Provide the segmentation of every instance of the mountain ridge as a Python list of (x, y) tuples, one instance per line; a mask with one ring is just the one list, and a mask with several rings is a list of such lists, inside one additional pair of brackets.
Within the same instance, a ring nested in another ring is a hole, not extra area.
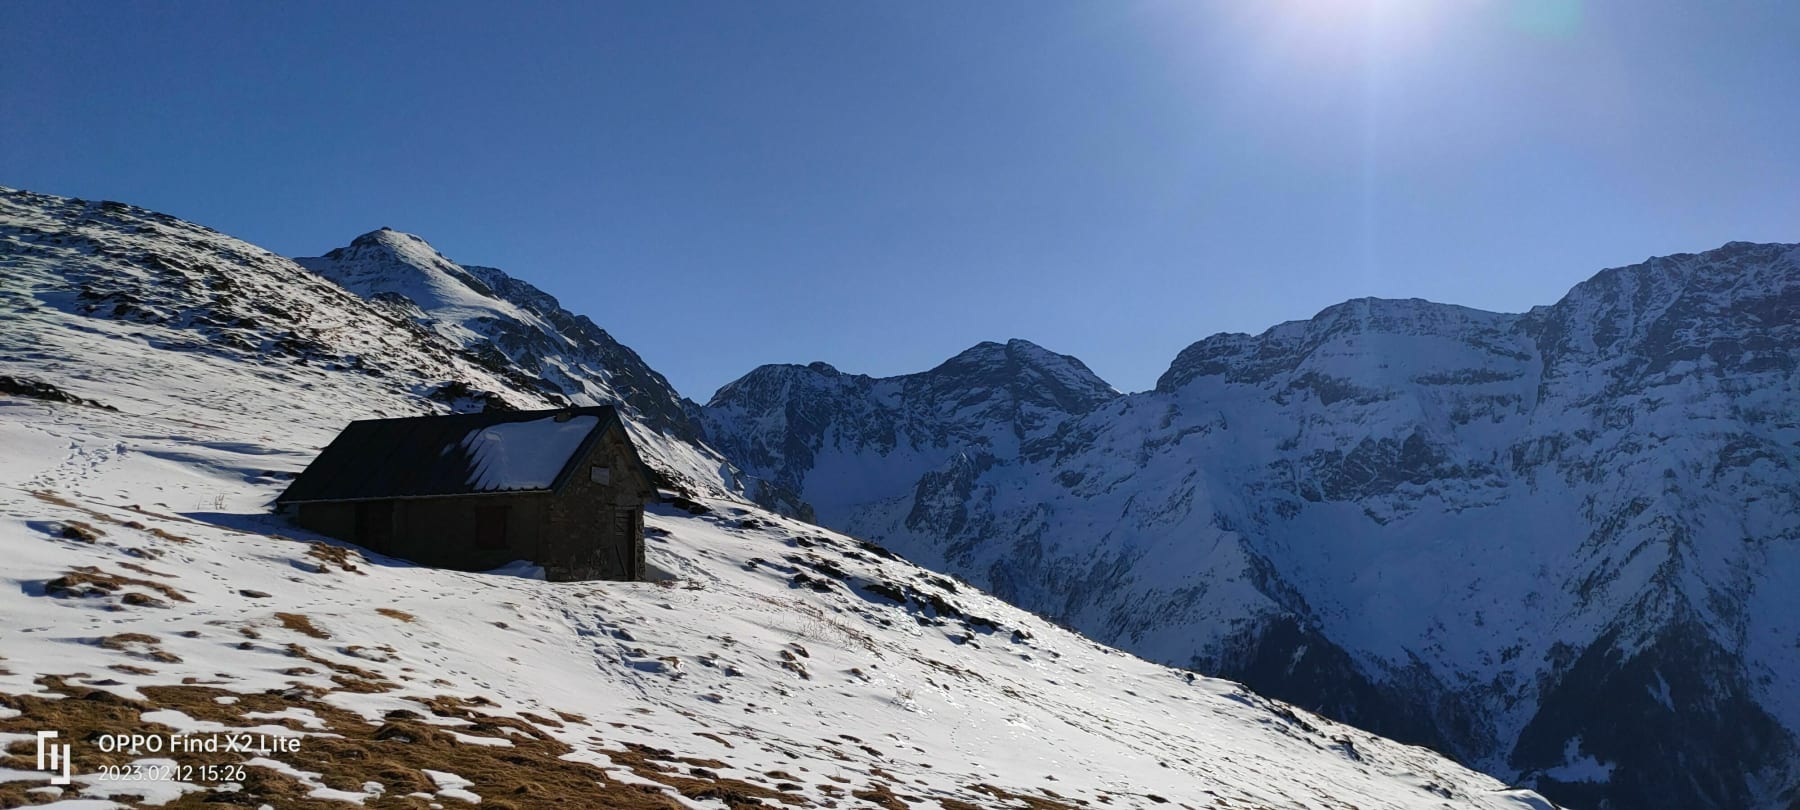
[[(821, 515), (839, 513), (846, 505), (839, 493), (852, 496), (865, 482), (830, 469), (833, 460), (871, 448), (900, 459), (897, 472), (880, 472), (881, 484), (923, 473), (941, 454), (967, 451), (1008, 455), (1068, 415), (1089, 411), (1119, 394), (1077, 359), (1049, 351), (1019, 338), (1005, 343), (981, 342), (927, 371), (884, 378), (842, 373), (826, 364), (763, 366), (724, 386), (700, 412), (706, 435), (730, 457), (753, 460), (759, 475), (797, 493), (822, 463), (821, 479), (832, 479), (829, 491), (816, 484), (805, 499)], [(806, 390), (809, 398), (856, 411), (855, 429), (845, 430), (852, 420), (837, 421), (828, 406), (777, 410), (765, 404), (786, 398), (796, 389)]]
[[(1569, 802), (1598, 807), (1787, 807), (1796, 790), (1800, 712), (1783, 687), (1800, 686), (1799, 629), (1782, 617), (1798, 609), (1787, 589), (1800, 569), (1800, 429), (1795, 365), (1800, 353), (1800, 247), (1737, 242), (1599, 272), (1551, 304), (1505, 314), (1410, 299), (1353, 299), (1254, 335), (1222, 333), (1189, 344), (1150, 391), (1122, 395), (1064, 419), (1006, 453), (968, 445), (897, 459), (879, 444), (834, 460), (829, 479), (863, 481), (862, 492), (834, 491), (821, 520), (972, 580), (1008, 599), (1153, 659), (1239, 677), (1272, 694), (1436, 747)], [(863, 404), (828, 400), (747, 402), (724, 398), (708, 406), (743, 409), (715, 428), (758, 424), (765, 448), (788, 437), (756, 419), (775, 410), (815, 411), (815, 421), (856, 425)], [(1684, 682), (1687, 696), (1610, 714), (1593, 697), (1615, 689), (1655, 694), (1669, 678)], [(1624, 730), (1636, 722), (1703, 729), (1684, 745), (1651, 750)], [(781, 475), (809, 497), (807, 471), (741, 453), (745, 469)], [(1693, 764), (1689, 783), (1665, 775), (1676, 761)], [(1734, 727), (1760, 743), (1744, 749), (1731, 742)]]

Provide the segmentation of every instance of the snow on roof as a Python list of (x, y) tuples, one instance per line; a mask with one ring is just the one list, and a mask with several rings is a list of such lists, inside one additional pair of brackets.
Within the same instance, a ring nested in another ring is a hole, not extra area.
[(597, 416), (574, 416), (560, 422), (556, 417), (482, 427), (469, 432), (459, 445), (471, 455), (468, 483), (474, 491), (486, 491), (548, 488), (598, 423)]

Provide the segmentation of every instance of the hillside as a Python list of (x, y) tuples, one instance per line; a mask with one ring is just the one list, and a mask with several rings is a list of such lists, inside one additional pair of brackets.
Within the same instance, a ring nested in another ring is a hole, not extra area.
[[(552, 362), (516, 366), (480, 349), (494, 324), (408, 299), (364, 298), (289, 261), (212, 231), (138, 208), (0, 190), (0, 519), (7, 566), (0, 608), (0, 806), (426, 806), (747, 807), (1024, 808), (1173, 806), (1195, 808), (1548, 808), (1548, 803), (1423, 749), (1397, 744), (1215, 680), (1154, 664), (1100, 645), (871, 545), (763, 510), (726, 474), (693, 466), (714, 452), (621, 391), (635, 370)], [(310, 536), (267, 513), (267, 504), (347, 420), (493, 406), (546, 407), (574, 396), (575, 381), (588, 396), (622, 398), (650, 461), (686, 492), (685, 509), (659, 505), (648, 518), (651, 562), (670, 575), (657, 583), (546, 583), (511, 570), (476, 575), (420, 568)], [(97, 733), (262, 734), (267, 751), (170, 753), (101, 751)], [(75, 785), (57, 789), (33, 766), (33, 731), (56, 728), (74, 747)], [(121, 778), (102, 778), (99, 767), (137, 765)], [(455, 307), (505, 307), (464, 297)]]

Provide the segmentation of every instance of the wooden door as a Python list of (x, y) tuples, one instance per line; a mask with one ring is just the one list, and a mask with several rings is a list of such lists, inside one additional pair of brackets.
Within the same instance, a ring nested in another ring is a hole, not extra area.
[(642, 580), (642, 533), (639, 526), (639, 510), (627, 507), (618, 507), (613, 510), (611, 540), (620, 575), (629, 580)]

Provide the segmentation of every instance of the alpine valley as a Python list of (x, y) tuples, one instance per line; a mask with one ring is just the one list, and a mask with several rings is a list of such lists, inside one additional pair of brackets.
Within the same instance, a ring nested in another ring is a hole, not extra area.
[[(287, 259), (206, 228), (133, 206), (0, 189), (0, 550), (0, 806), (450, 806), (1028, 808), (1545, 808), (1800, 808), (1800, 246), (1740, 244), (1602, 272), (1549, 307), (1501, 315), (1420, 301), (1355, 300), (1257, 335), (1215, 335), (1183, 350), (1152, 392), (1120, 394), (1078, 361), (1021, 340), (977, 345), (929, 372), (879, 379), (814, 365), (762, 366), (698, 405), (596, 324), (505, 271), (451, 262), (419, 238), (382, 228), (316, 258)], [(313, 536), (268, 512), (271, 499), (352, 418), (616, 403), (667, 497), (646, 518), (655, 583), (565, 583), (422, 568)], [(77, 763), (158, 767), (165, 759), (101, 755), (81, 741), (114, 732), (273, 734), (300, 739), (289, 751), (204, 765), (247, 770), (228, 779), (121, 779), (90, 771), (57, 788), (31, 765), (32, 730), (56, 726), (75, 741)]]

